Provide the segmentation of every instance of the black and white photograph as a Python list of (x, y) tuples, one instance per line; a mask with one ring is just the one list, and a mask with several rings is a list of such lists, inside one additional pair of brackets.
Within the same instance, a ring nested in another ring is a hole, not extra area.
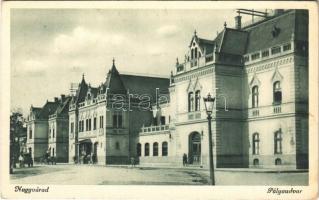
[(7, 147), (6, 171), (11, 195), (47, 195), (56, 187), (98, 186), (102, 188), (132, 186), (139, 188), (153, 186), (169, 187), (186, 186), (195, 190), (234, 187), (263, 186), (263, 195), (270, 195), (267, 199), (284, 198), (286, 194), (299, 199), (315, 198), (316, 191), (305, 193), (306, 188), (318, 183), (318, 170), (311, 171), (311, 162), (318, 166), (317, 143), (317, 123), (317, 110), (311, 110), (311, 104), (317, 105), (317, 96), (313, 98), (318, 85), (311, 80), (318, 75), (311, 75), (314, 53), (310, 29), (314, 6), (276, 6), (254, 7), (246, 5), (217, 7), (210, 3), (206, 6), (180, 2), (173, 5), (141, 7), (144, 3), (121, 7), (122, 3), (108, 2), (106, 7), (18, 6), (7, 7), (6, 19), (9, 49), (2, 55), (7, 55), (8, 62), (4, 65), (9, 83), (5, 94), (8, 104), (1, 103), (1, 109), (6, 106), (9, 129), (1, 133), (8, 138), (1, 145)]

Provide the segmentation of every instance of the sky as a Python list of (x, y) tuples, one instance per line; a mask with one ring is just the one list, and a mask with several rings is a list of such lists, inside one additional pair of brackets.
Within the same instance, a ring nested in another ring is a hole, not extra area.
[(228, 27), (234, 27), (235, 10), (176, 10), (158, 9), (154, 10), (110, 9), (14, 9), (11, 14), (11, 109), (21, 108), (24, 114), (28, 114), (31, 105), (38, 107), (43, 106), (47, 100), (53, 101), (54, 97), (63, 94), (69, 94), (70, 83), (79, 83), (84, 72), (85, 80), (95, 87), (105, 81), (106, 75), (112, 64), (112, 58), (116, 59), (115, 64), (120, 73), (148, 74), (168, 77), (175, 66), (177, 56), (182, 60), (187, 52), (189, 43), (196, 29), (199, 37), (213, 40), (222, 29), (225, 21)]

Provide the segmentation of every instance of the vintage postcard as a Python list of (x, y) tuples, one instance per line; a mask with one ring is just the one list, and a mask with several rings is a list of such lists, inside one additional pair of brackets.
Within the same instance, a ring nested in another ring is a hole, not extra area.
[(42, 198), (147, 199), (314, 199), (318, 197), (318, 8), (315, 2), (115, 2), (16, 2), (3, 2), (2, 12), (1, 93), (1, 198)]

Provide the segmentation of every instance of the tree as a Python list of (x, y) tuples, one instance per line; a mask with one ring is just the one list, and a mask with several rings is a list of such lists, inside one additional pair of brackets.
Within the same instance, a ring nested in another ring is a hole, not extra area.
[(23, 126), (24, 124), (24, 119), (22, 113), (19, 109), (12, 111), (10, 117), (10, 174), (13, 173), (13, 168), (15, 168), (15, 164), (17, 161), (19, 156), (20, 150), (19, 140), (22, 135), (24, 135), (25, 129)]

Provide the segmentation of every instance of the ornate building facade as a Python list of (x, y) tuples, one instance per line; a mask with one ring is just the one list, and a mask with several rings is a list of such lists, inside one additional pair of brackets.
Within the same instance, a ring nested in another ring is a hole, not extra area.
[[(69, 163), (79, 158), (78, 161), (86, 163), (91, 159), (93, 163), (106, 164), (125, 164), (129, 162), (131, 156), (135, 156), (135, 141), (138, 136), (139, 131), (143, 124), (149, 124), (151, 120), (151, 113), (149, 109), (154, 102), (157, 96), (168, 94), (169, 79), (165, 78), (149, 77), (130, 75), (125, 75), (118, 73), (113, 59), (113, 64), (111, 69), (107, 74), (105, 82), (96, 88), (92, 87), (86, 83), (83, 77), (75, 96), (72, 99), (69, 110)], [(157, 86), (161, 90), (156, 90)]]
[(197, 36), (196, 31), (190, 42), (188, 52), (182, 64), (177, 60), (176, 67), (171, 78), (169, 103), (158, 106), (157, 118), (170, 118), (170, 123), (157, 126), (143, 127), (140, 133), (139, 140), (137, 147), (141, 163), (155, 163), (159, 164), (176, 163), (181, 164), (184, 153), (188, 155), (188, 164), (208, 166), (208, 132), (206, 114), (202, 99), (209, 93), (215, 96), (216, 100), (212, 123), (214, 160), (217, 167), (274, 167), (307, 168), (308, 164), (308, 22), (308, 12), (300, 10), (281, 10), (263, 20), (245, 27), (241, 27), (241, 16), (236, 17), (236, 28), (228, 28), (225, 22), (223, 30), (212, 40), (203, 39)]
[[(58, 122), (53, 114), (58, 105), (50, 101), (42, 108), (31, 108), (28, 125), (28, 144), (33, 150), (34, 159), (49, 148), (55, 149), (53, 155), (58, 156), (58, 152), (67, 152), (62, 154), (68, 156), (68, 162), (91, 162), (101, 164), (125, 164), (134, 156), (140, 164), (161, 165), (181, 165), (183, 154), (187, 155), (189, 165), (208, 166), (208, 136), (207, 117), (204, 106), (203, 98), (209, 93), (216, 97), (212, 123), (214, 156), (216, 167), (269, 167), (308, 168), (308, 12), (303, 10), (279, 10), (275, 14), (257, 22), (245, 26), (241, 25), (241, 16), (236, 17), (236, 28), (228, 28), (226, 24), (221, 32), (211, 39), (200, 38), (195, 32), (189, 44), (189, 48), (182, 63), (177, 60), (170, 79), (120, 74), (116, 68), (114, 62), (103, 83), (97, 87), (90, 86), (83, 77), (75, 94), (67, 98), (68, 112), (64, 111), (64, 118)], [(63, 138), (60, 147), (51, 139), (52, 131), (62, 132)], [(65, 108), (66, 103), (59, 103), (61, 109)]]

